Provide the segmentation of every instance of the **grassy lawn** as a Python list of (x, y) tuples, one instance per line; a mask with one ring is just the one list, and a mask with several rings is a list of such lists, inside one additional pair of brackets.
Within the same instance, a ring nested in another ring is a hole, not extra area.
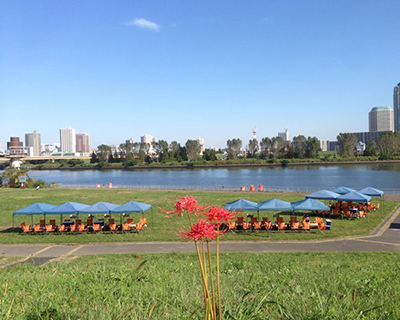
[[(84, 189), (44, 189), (38, 190), (0, 189), (0, 226), (12, 226), (12, 212), (37, 202), (59, 205), (68, 201), (84, 203), (90, 205), (100, 201), (122, 204), (132, 200), (152, 204), (153, 208), (144, 214), (148, 221), (148, 228), (144, 233), (120, 234), (107, 234), (51, 235), (22, 235), (18, 233), (11, 233), (9, 227), (0, 233), (0, 243), (78, 243), (101, 242), (130, 241), (179, 241), (176, 232), (188, 223), (185, 216), (181, 218), (177, 217), (165, 218), (166, 214), (161, 211), (159, 207), (172, 210), (175, 201), (180, 197), (186, 195), (193, 195), (197, 200), (199, 204), (206, 204), (223, 206), (227, 203), (242, 198), (257, 202), (261, 202), (273, 198), (278, 198), (290, 202), (304, 199), (304, 195), (298, 194), (277, 194), (266, 192), (258, 193), (182, 191), (158, 191), (115, 189), (102, 189), (98, 190)], [(352, 220), (340, 219), (332, 219), (332, 230), (323, 233), (313, 229), (310, 233), (272, 232), (269, 235), (266, 231), (229, 233), (222, 238), (226, 240), (301, 240), (326, 238), (365, 234), (371, 232), (399, 203), (388, 201), (384, 201), (384, 209), (370, 214), (368, 218)], [(31, 224), (31, 216), (15, 216), (15, 226), (19, 226), (22, 221)], [(260, 217), (268, 216), (270, 220), (274, 220), (273, 215), (278, 212), (266, 211), (268, 212), (260, 212)], [(130, 214), (136, 223), (142, 214)], [(283, 212), (284, 220), (288, 223), (290, 212)], [(33, 216), (33, 223), (38, 223), (42, 216)], [(60, 216), (48, 216), (47, 220), (55, 218), (59, 224)], [(120, 215), (115, 215), (116, 222), (120, 224)], [(86, 223), (87, 215), (82, 215), (81, 220)], [(255, 214), (256, 212), (244, 212), (240, 215)], [(297, 212), (298, 217), (303, 217), (304, 212)], [(101, 218), (100, 214), (95, 218)], [(64, 215), (64, 219), (69, 217)]]
[[(171, 254), (113, 255), (79, 257), (75, 260), (37, 267), (30, 264), (18, 264), (2, 270), (0, 274), (1, 288), (0, 319), (190, 319), (203, 319), (202, 296), (198, 267), (195, 254)], [(400, 300), (398, 280), (400, 253), (270, 253), (266, 254), (248, 253), (229, 253), (221, 255), (222, 304), (223, 319), (352, 319), (400, 319), (400, 310), (396, 302)]]

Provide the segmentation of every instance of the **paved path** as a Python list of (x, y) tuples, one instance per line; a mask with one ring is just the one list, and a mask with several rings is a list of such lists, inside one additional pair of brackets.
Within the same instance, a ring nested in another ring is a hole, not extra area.
[[(370, 251), (393, 252), (400, 252), (400, 205), (391, 215), (387, 217), (378, 228), (369, 235), (356, 237), (351, 237), (340, 239), (331, 239), (311, 241), (253, 242), (222, 242), (220, 248), (222, 252), (322, 252), (326, 251), (335, 252), (363, 252)], [(163, 242), (141, 243), (113, 243), (65, 245), (50, 245), (46, 244), (28, 245), (0, 245), (0, 256), (4, 256), (9, 257), (13, 256), (26, 257), (18, 262), (23, 262), (28, 260), (35, 261), (39, 264), (78, 256), (115, 253), (159, 253), (182, 252), (195, 252), (193, 243), (175, 242)]]

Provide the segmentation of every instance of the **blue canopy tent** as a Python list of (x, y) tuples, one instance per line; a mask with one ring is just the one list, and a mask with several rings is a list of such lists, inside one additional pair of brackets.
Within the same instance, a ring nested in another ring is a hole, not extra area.
[(326, 190), (320, 190), (318, 191), (313, 193), (306, 196), (306, 198), (314, 199), (329, 200), (335, 200), (338, 196), (339, 198), (340, 194), (332, 191)]
[(337, 187), (331, 190), (331, 191), (342, 195), (350, 192), (355, 191), (354, 189), (346, 187), (340, 186), (342, 187)]
[(101, 201), (86, 207), (77, 211), (78, 214), (88, 213), (89, 214), (109, 214), (111, 210), (112, 210), (120, 206), (120, 205), (104, 202)]
[(139, 212), (143, 213), (148, 210), (153, 208), (150, 204), (148, 204), (134, 201), (130, 201), (126, 203), (111, 210), (110, 209), (110, 214), (121, 214), (121, 225), (122, 223), (122, 214)]
[(370, 187), (367, 187), (363, 189), (358, 191), (358, 192), (363, 194), (366, 195), (373, 197), (380, 197), (382, 204), (382, 209), (384, 205), (384, 201), (381, 200), (384, 200), (384, 192), (378, 189)]
[(265, 201), (258, 204), (259, 210), (262, 211), (292, 211), (293, 209), (293, 207), (291, 203), (278, 199), (272, 199)]
[(329, 211), (330, 209), (329, 207), (320, 201), (308, 198), (307, 199), (299, 201), (293, 202), (291, 203), (294, 209), (294, 211)]
[(259, 208), (258, 203), (251, 201), (243, 199), (238, 199), (238, 200), (231, 202), (227, 203), (224, 208), (225, 209), (231, 211), (257, 211), (257, 215), (259, 220)]
[(293, 210), (293, 206), (288, 202), (278, 199), (270, 199), (265, 201), (258, 204), (259, 210), (260, 211), (288, 211), (292, 212)]
[(359, 193), (373, 197), (382, 197), (384, 194), (384, 192), (378, 189), (376, 189), (371, 187), (367, 187), (358, 191)]
[(371, 197), (367, 195), (365, 195), (356, 191), (353, 191), (346, 194), (342, 195), (335, 199), (338, 201), (352, 201), (360, 203), (366, 203), (371, 200)]
[(49, 214), (60, 215), (60, 218), (62, 222), (62, 215), (65, 214), (78, 214), (78, 210), (79, 211), (89, 206), (86, 204), (79, 203), (73, 202), (67, 202), (65, 203), (60, 205), (54, 208), (48, 210), (44, 213)]
[[(77, 214), (89, 214), (89, 217), (92, 218), (94, 214), (101, 214), (108, 215), (112, 209), (119, 207), (119, 205), (100, 201), (92, 205), (86, 207), (80, 210), (78, 210)], [(104, 226), (104, 219), (101, 225)], [(101, 221), (99, 222), (97, 221), (93, 223), (101, 223)], [(97, 220), (101, 220), (103, 219), (99, 219)]]
[(56, 207), (57, 206), (49, 204), (41, 203), (35, 203), (24, 208), (17, 210), (13, 212), (13, 232), (14, 230), (14, 216), (17, 215), (31, 215), (32, 223), (31, 223), (33, 226), (33, 215), (43, 215), (45, 219), (45, 213), (46, 211)]

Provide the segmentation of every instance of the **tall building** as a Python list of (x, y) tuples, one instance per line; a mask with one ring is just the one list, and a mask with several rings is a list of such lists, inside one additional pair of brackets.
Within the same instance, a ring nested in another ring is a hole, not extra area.
[(74, 129), (70, 127), (65, 127), (67, 128), (61, 128), (60, 131), (60, 138), (61, 152), (74, 153), (76, 152), (76, 138), (75, 129)]
[(76, 134), (76, 152), (83, 153), (89, 153), (90, 151), (89, 138), (89, 134), (85, 133), (79, 133), (81, 134)]
[(35, 131), (32, 133), (26, 133), (25, 136), (25, 145), (28, 150), (28, 155), (33, 157), (40, 156), (41, 154), (41, 135)]
[(289, 137), (289, 133), (287, 129), (285, 129), (285, 132), (278, 132), (278, 137), (281, 137), (284, 141), (288, 141), (290, 140)]
[(141, 137), (141, 143), (146, 143), (151, 145), (152, 142), (157, 142), (157, 139), (149, 134), (147, 134)]
[(400, 132), (400, 83), (398, 83), (397, 86), (394, 87), (393, 106), (394, 112), (394, 130), (398, 132)]
[(204, 155), (203, 154), (205, 150), (205, 146), (204, 139), (202, 138), (198, 138), (197, 140), (200, 147), (200, 155)]
[(382, 131), (393, 131), (394, 127), (393, 118), (393, 110), (389, 107), (386, 106), (382, 107), (373, 107), (369, 113), (369, 132)]

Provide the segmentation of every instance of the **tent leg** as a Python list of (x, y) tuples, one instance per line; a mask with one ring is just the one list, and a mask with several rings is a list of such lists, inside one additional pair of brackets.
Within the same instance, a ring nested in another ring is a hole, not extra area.
[(12, 221), (13, 219), (13, 224), (12, 231), (14, 234), (14, 216), (13, 214), (13, 218)]

